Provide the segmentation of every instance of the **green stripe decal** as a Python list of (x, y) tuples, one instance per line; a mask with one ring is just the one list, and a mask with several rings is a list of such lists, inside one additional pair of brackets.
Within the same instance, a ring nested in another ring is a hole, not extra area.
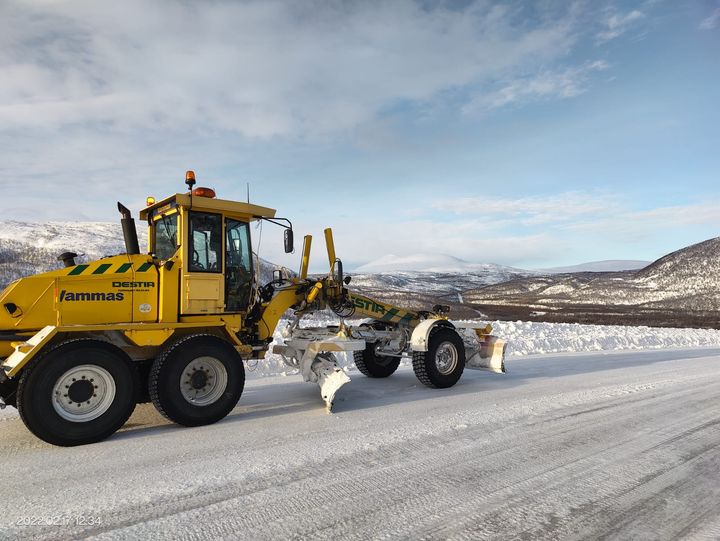
[(121, 274), (127, 272), (132, 266), (132, 264), (130, 263), (124, 263), (126, 264), (122, 264), (115, 273), (117, 274)]
[(387, 314), (382, 317), (382, 321), (391, 321), (398, 311), (398, 309), (394, 308), (385, 313)]
[(412, 313), (408, 313), (398, 322), (401, 324), (409, 324), (414, 318)]
[(138, 273), (146, 272), (152, 267), (152, 263), (144, 263), (144, 264), (140, 266), (137, 270)]
[(111, 264), (101, 264), (94, 270), (92, 274), (104, 274), (111, 266)]
[(70, 275), (77, 275), (81, 274), (87, 269), (89, 265), (77, 265), (67, 274)]

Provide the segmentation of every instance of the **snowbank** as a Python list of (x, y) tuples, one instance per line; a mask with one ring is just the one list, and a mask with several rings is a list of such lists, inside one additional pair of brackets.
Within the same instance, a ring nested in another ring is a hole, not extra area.
[(720, 331), (716, 330), (619, 326), (588, 325), (560, 323), (518, 322), (493, 322), (494, 334), (502, 337), (509, 342), (507, 353), (509, 357), (537, 354), (564, 352), (582, 352), (595, 351), (682, 348), (720, 346)]
[[(494, 333), (508, 341), (507, 355), (509, 359), (529, 355), (568, 352), (586, 352), (620, 350), (683, 348), (720, 346), (720, 330), (611, 326), (547, 323), (515, 321), (517, 322), (493, 322)], [(247, 376), (251, 378), (270, 376), (284, 376), (298, 373), (296, 369), (286, 366), (280, 356), (268, 354), (265, 360), (247, 362)], [(318, 315), (303, 320), (303, 326), (320, 326), (338, 323), (337, 319), (331, 316)], [(347, 372), (357, 371), (350, 355), (342, 354), (337, 356), (340, 364)], [(0, 409), (0, 421), (18, 414), (14, 408)], [(289, 322), (284, 319), (277, 328), (282, 328)], [(410, 364), (409, 359), (403, 359), (402, 365)], [(275, 332), (275, 340), (279, 340), (280, 334)], [(511, 362), (508, 369), (512, 369)]]
[[(528, 322), (497, 322), (492, 322), (494, 334), (508, 341), (507, 358), (549, 353), (679, 348), (720, 346), (720, 330), (613, 326)], [(268, 354), (265, 360), (249, 364), (248, 369), (248, 377), (297, 374), (297, 370), (287, 367), (279, 356)], [(330, 316), (317, 315), (303, 320), (303, 326), (320, 326), (338, 323)], [(349, 373), (356, 370), (350, 355), (338, 355), (339, 364)], [(288, 323), (282, 320), (278, 328), (282, 328)], [(410, 364), (409, 359), (404, 359), (402, 365)], [(280, 334), (276, 331), (275, 340), (279, 340)], [(486, 323), (477, 319), (477, 323)]]

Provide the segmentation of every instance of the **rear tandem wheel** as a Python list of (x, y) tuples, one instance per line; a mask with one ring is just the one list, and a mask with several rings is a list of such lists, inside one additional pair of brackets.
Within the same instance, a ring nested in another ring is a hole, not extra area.
[(393, 374), (397, 369), (400, 363), (401, 358), (380, 355), (375, 352), (373, 343), (369, 343), (363, 351), (354, 351), (354, 361), (356, 366), (360, 372), (369, 377), (376, 378), (384, 378)]
[(215, 423), (226, 416), (236, 405), (243, 391), (245, 378), (243, 361), (239, 354), (231, 344), (217, 336), (206, 334), (198, 334), (184, 337), (170, 346), (155, 360), (151, 369), (148, 386), (150, 397), (157, 410), (164, 416), (175, 423), (187, 426), (197, 426)]

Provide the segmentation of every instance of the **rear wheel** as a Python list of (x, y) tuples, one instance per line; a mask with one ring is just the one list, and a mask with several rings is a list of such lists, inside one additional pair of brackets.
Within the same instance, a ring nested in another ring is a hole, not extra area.
[(369, 377), (376, 378), (384, 378), (393, 374), (397, 369), (400, 363), (401, 358), (378, 355), (374, 350), (374, 344), (367, 344), (366, 349), (354, 352), (354, 361), (356, 366), (360, 372)]
[(413, 352), (413, 369), (418, 379), (427, 386), (433, 388), (447, 388), (455, 385), (463, 373), (465, 365), (465, 351), (462, 339), (453, 328), (440, 327), (431, 334), (427, 352)]
[(34, 359), (24, 370), (19, 382), (17, 404), (21, 418), (31, 432), (48, 443), (63, 446), (71, 446), (92, 443), (105, 439), (119, 429), (131, 415), (136, 403), (137, 377), (126, 355), (111, 344), (91, 339), (79, 339), (65, 342)]
[(149, 378), (149, 392), (152, 402), (161, 414), (172, 421), (185, 426), (195, 426), (211, 424), (225, 417), (236, 405), (243, 391), (245, 376), (242, 358), (228, 342), (212, 335), (192, 335), (175, 342), (154, 361)]

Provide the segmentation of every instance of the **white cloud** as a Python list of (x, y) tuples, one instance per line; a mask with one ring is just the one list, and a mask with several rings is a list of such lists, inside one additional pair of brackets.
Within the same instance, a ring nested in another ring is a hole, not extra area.
[(703, 30), (711, 30), (720, 27), (720, 8), (716, 8), (712, 14), (706, 18), (701, 21), (699, 28)]
[[(395, 254), (401, 257), (421, 253), (450, 254), (470, 262), (487, 263), (496, 263), (521, 266), (531, 261), (551, 261), (561, 255), (568, 246), (548, 232), (536, 231), (528, 233), (501, 233), (487, 228), (485, 224), (470, 220), (453, 222), (429, 219), (403, 222), (386, 222), (376, 225), (367, 221), (345, 219), (333, 227), (337, 254), (351, 267), (358, 266), (386, 254)], [(312, 233), (315, 239), (313, 250), (314, 269), (323, 269), (326, 265), (321, 226), (301, 223), (299, 227)], [(281, 248), (282, 244), (278, 236), (277, 240), (263, 242), (274, 261), (282, 261)], [(291, 259), (287, 265), (297, 266), (297, 261)]]
[(370, 120), (384, 107), (398, 100), (423, 103), (445, 90), (479, 84), (503, 74), (524, 71), (529, 64), (552, 61), (564, 54), (573, 38), (570, 22), (562, 18), (547, 22), (518, 20), (516, 11), (477, 0), (464, 9), (426, 8), (409, 0), (390, 2), (289, 2), (277, 0), (241, 2), (144, 2), (133, 0), (117, 3), (73, 2), (32, 3), (15, 1), (5, 4), (3, 31), (0, 35), (0, 65), (5, 83), (0, 88), (0, 122), (5, 129), (101, 123), (122, 131), (172, 129), (233, 132), (252, 137), (324, 134), (347, 130)]
[[(607, 212), (609, 208), (617, 207), (619, 203), (615, 197), (606, 195), (577, 192), (566, 192), (560, 194), (548, 196), (520, 198), (470, 197), (454, 199), (435, 203), (433, 207), (441, 211), (445, 211), (459, 215), (490, 216), (489, 220), (496, 224), (500, 223), (504, 225), (509, 222), (525, 225), (547, 224), (567, 221), (573, 219), (581, 219), (586, 220), (594, 216), (598, 216)], [(498, 216), (504, 221), (499, 223)]]
[(557, 98), (569, 98), (577, 96), (583, 93), (587, 90), (591, 75), (595, 72), (608, 69), (609, 64), (601, 59), (578, 67), (567, 68), (560, 71), (545, 71), (530, 77), (520, 78), (495, 91), (483, 93), (474, 98), (463, 110), (467, 113), (495, 109), (512, 103), (532, 101), (540, 99)]
[(604, 22), (605, 29), (597, 34), (596, 37), (599, 43), (610, 41), (620, 36), (632, 27), (634, 23), (645, 18), (645, 14), (638, 10), (633, 10), (625, 14), (614, 13), (608, 17)]
[(604, 233), (608, 234), (641, 236), (684, 226), (693, 226), (720, 223), (720, 201), (707, 201), (707, 202), (654, 208), (645, 210), (635, 210), (624, 207), (612, 209), (605, 213), (602, 218), (575, 223), (570, 228), (577, 231)]

